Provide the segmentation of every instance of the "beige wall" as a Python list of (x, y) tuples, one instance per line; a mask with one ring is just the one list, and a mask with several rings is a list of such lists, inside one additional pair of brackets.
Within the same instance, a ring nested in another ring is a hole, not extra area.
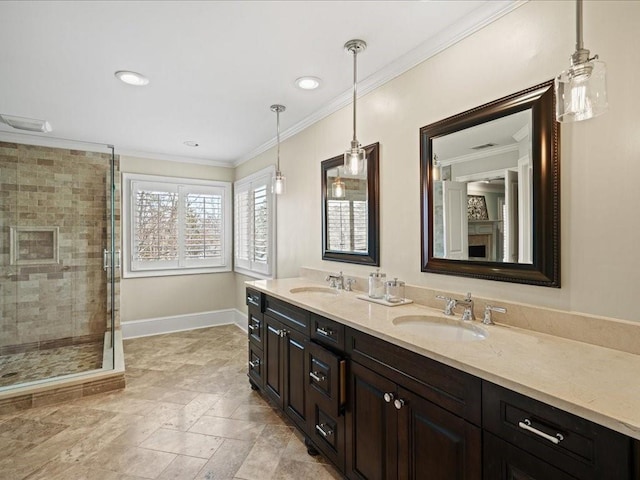
[[(121, 318), (123, 323), (128, 321), (196, 313), (233, 308), (237, 300), (236, 293), (235, 276), (233, 272), (224, 273), (121, 279)], [(234, 169), (142, 158), (121, 156), (121, 172), (138, 173), (212, 180), (233, 181)]]
[[(420, 273), (419, 128), (436, 121), (552, 78), (567, 67), (575, 45), (575, 3), (567, 1), (532, 1), (358, 100), (358, 137), (363, 145), (381, 142), (381, 268), (390, 276), (396, 276), (412, 284), (463, 293), (469, 291), (478, 296), (640, 321), (636, 298), (640, 279), (640, 250), (632, 247), (640, 241), (640, 221), (634, 207), (640, 203), (640, 134), (640, 115), (635, 111), (640, 103), (637, 85), (640, 65), (633, 60), (640, 14), (640, 1), (588, 1), (584, 7), (585, 45), (607, 63), (610, 113), (589, 121), (561, 127), (561, 197), (562, 289), (556, 289)], [(300, 265), (364, 275), (372, 269), (321, 260), (320, 181), (320, 162), (345, 150), (350, 139), (350, 106), (330, 116), (281, 144), (281, 168), (287, 177), (287, 194), (277, 199), (278, 277), (297, 276)], [(236, 177), (241, 177), (273, 162), (275, 153), (273, 149), (236, 168)], [(376, 55), (373, 44), (359, 59), (364, 63), (367, 56)], [(243, 308), (244, 295), (237, 291), (238, 308)]]

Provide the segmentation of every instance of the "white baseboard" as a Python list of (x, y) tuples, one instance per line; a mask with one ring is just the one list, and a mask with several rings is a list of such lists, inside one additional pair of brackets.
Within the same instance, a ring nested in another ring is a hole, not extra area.
[(248, 323), (247, 316), (238, 310), (234, 309), (226, 309), (192, 314), (138, 320), (121, 323), (122, 337), (127, 339), (183, 331), (222, 325), (235, 324), (241, 329), (246, 332)]

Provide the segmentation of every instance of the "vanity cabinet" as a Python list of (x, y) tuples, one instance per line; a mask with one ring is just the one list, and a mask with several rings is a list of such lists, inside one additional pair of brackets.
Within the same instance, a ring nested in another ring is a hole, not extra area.
[(632, 464), (634, 442), (626, 436), (569, 413), (488, 382), (483, 382), (484, 459), (484, 480), (585, 480), (610, 479), (629, 480), (637, 477)]
[[(347, 444), (346, 473), (349, 479), (467, 479), (481, 479), (481, 429), (464, 417), (480, 421), (480, 405), (475, 406), (472, 402), (480, 399), (480, 380), (353, 329), (347, 329), (347, 351), (352, 359), (349, 378), (350, 398), (347, 413)], [(430, 374), (440, 368), (444, 370), (434, 375)], [(404, 370), (397, 370), (401, 364)]]
[(247, 289), (249, 332), (249, 377), (252, 387), (261, 391), (291, 419), (304, 435), (309, 452), (320, 451), (350, 480), (453, 480), (640, 480), (640, 442), (589, 421), (405, 349), (391, 343), (254, 290)]
[(292, 328), (290, 324), (282, 322), (265, 313), (264, 318), (265, 332), (264, 347), (264, 385), (265, 393), (300, 427), (305, 431), (306, 415), (306, 379), (304, 371), (305, 353), (309, 337)]

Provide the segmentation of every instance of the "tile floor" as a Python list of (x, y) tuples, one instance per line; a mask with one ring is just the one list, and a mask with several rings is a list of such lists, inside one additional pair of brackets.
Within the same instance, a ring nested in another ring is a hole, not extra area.
[(102, 367), (103, 353), (103, 342), (92, 342), (75, 345), (70, 345), (10, 354), (0, 355), (0, 387), (77, 373), (98, 369)]
[(300, 436), (286, 419), (268, 405), (262, 397), (250, 389), (246, 374), (246, 334), (236, 327), (231, 325), (124, 341), (127, 385), (126, 390), (87, 397), (60, 405), (35, 408), (15, 414), (0, 416), (0, 479), (5, 480), (133, 480), (137, 479), (216, 480), (335, 480), (343, 477), (321, 457), (309, 457)]

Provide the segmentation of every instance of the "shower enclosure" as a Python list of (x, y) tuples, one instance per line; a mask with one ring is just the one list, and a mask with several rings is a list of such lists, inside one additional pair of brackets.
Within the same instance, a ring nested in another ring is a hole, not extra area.
[(71, 379), (77, 387), (80, 377), (114, 369), (114, 335), (119, 324), (117, 304), (118, 260), (119, 223), (117, 185), (118, 161), (111, 146), (47, 139), (45, 147), (43, 137), (12, 134), (20, 141), (6, 141), (2, 135), (0, 141), (0, 395), (15, 388), (24, 393), (25, 387), (52, 384), (58, 387), (61, 381)]

